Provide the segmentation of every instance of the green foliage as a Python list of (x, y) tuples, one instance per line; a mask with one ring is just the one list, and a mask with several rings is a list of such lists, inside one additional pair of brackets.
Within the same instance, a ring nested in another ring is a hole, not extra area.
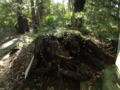
[(15, 30), (14, 26), (17, 18), (14, 17), (16, 17), (15, 6), (14, 8), (15, 5), (11, 2), (2, 2), (4, 3), (0, 3), (0, 12), (1, 10), (0, 15), (0, 37), (7, 36), (11, 33), (15, 32)]
[(90, 34), (91, 30), (90, 32), (90, 29), (85, 29), (87, 28), (83, 27), (79, 29), (80, 33), (81, 31), (83, 35), (87, 35)]
[(63, 15), (66, 20), (70, 20), (72, 15), (72, 12), (66, 11), (67, 12)]
[(82, 18), (86, 15), (85, 14), (84, 12), (78, 12), (80, 13), (75, 13), (75, 17), (76, 19), (78, 18)]
[(54, 24), (55, 20), (55, 16), (53, 15), (48, 15), (45, 19), (46, 24), (49, 26), (54, 26), (55, 22)]
[(116, 21), (120, 21), (120, 17), (117, 16), (112, 14), (108, 14)]
[[(113, 1), (116, 1), (114, 0), (110, 1), (108, 0), (97, 2), (99, 1), (93, 0), (91, 1), (87, 1), (86, 5), (85, 6), (86, 11), (84, 15), (84, 25), (87, 29), (89, 27), (91, 30), (91, 34), (97, 37), (102, 40), (106, 41), (117, 40), (118, 38), (118, 36), (117, 25), (120, 18), (118, 18), (118, 6), (117, 8), (118, 1), (115, 5)], [(106, 6), (107, 4), (107, 8)], [(112, 3), (114, 4), (111, 4)]]
[[(116, 30), (117, 28), (118, 21), (120, 21), (119, 14), (118, 16), (119, 11), (118, 4), (118, 0), (105, 0), (101, 1), (95, 0), (87, 0), (84, 9), (87, 11), (83, 12), (75, 13), (75, 19), (78, 18), (83, 18), (84, 26), (83, 28), (79, 29), (82, 33), (86, 35), (91, 34), (97, 37), (102, 40), (108, 41), (113, 40), (117, 40), (118, 38), (118, 31)], [(68, 6), (67, 4), (59, 3), (55, 4), (50, 0), (43, 0), (43, 5), (44, 9), (43, 10), (44, 14), (43, 15), (44, 23), (46, 26), (46, 27), (42, 29), (37, 26), (39, 31), (43, 32), (48, 31), (53, 29), (53, 27), (61, 26), (65, 26), (67, 24), (71, 24), (71, 21), (72, 11), (69, 11), (67, 7)], [(1, 10), (0, 17), (0, 32), (1, 30), (4, 34), (3, 28), (6, 32), (7, 31), (11, 30), (11, 27), (15, 27), (14, 26), (17, 21), (16, 10), (17, 12), (17, 4), (11, 1), (7, 2), (7, 1), (4, 3), (0, 2), (0, 12)], [(32, 6), (30, 9), (30, 0), (25, 0), (22, 5), (19, 6), (22, 8), (22, 13), (24, 13), (27, 17), (28, 21), (31, 22), (31, 8), (33, 8)], [(35, 5), (34, 7), (36, 9), (37, 9)], [(4, 29), (5, 28), (7, 29)], [(13, 30), (14, 32), (14, 29)]]
[(16, 31), (15, 28), (11, 28), (13, 27), (9, 28), (0, 28), (0, 37), (6, 36), (10, 34), (11, 33), (12, 33)]
[(9, 3), (0, 3), (0, 12), (1, 10), (0, 17), (0, 28), (4, 27), (3, 28), (9, 27), (13, 27), (16, 20), (16, 18), (14, 18), (16, 15), (14, 11), (14, 9), (12, 5), (13, 5), (12, 2), (7, 2)]

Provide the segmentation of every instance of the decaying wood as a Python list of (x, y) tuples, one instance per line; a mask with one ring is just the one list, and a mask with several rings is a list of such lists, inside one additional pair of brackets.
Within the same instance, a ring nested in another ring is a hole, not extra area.
[[(96, 54), (97, 57), (100, 59), (102, 59), (104, 62), (108, 64), (112, 64), (115, 63), (115, 59), (112, 57), (108, 55), (105, 53), (92, 42), (90, 40), (85, 41), (88, 43), (84, 44), (94, 52), (94, 54)], [(110, 58), (108, 59), (108, 58)], [(109, 61), (108, 60), (109, 60)]]
[(73, 80), (77, 81), (81, 81), (85, 79), (86, 80), (85, 78), (84, 78), (80, 75), (72, 71), (67, 70), (69, 71), (65, 70), (60, 70), (60, 73), (64, 75), (66, 77)]
[(30, 62), (30, 63), (27, 68), (25, 72), (25, 78), (26, 78), (28, 74), (32, 64), (34, 59), (34, 56), (33, 56)]
[[(39, 59), (37, 57), (40, 51), (38, 50), (41, 50), (37, 48), (40, 48), (43, 44), (43, 43), (47, 44), (43, 46), (45, 47), (42, 47), (43, 51), (40, 52), (44, 52), (42, 53), (47, 52), (49, 54), (49, 56), (46, 56), (49, 57), (50, 56), (51, 57), (51, 59), (50, 61), (52, 61), (52, 59), (56, 59), (56, 62), (58, 62), (57, 59), (59, 59), (59, 62), (63, 62), (61, 64), (65, 63), (64, 64), (64, 66), (69, 67), (67, 68), (72, 68), (72, 65), (70, 65), (71, 61), (73, 63), (75, 57), (76, 59), (76, 55), (78, 57), (83, 57), (81, 58), (87, 61), (85, 62), (87, 62), (93, 67), (95, 67), (99, 69), (100, 70), (102, 70), (104, 68), (101, 63), (100, 65), (99, 62), (96, 61), (95, 58), (92, 57), (89, 53), (90, 53), (89, 50), (91, 50), (93, 54), (94, 52), (96, 56), (96, 52), (98, 57), (101, 56), (99, 57), (103, 57), (107, 54), (104, 54), (106, 53), (102, 54), (103, 52), (93, 43), (89, 40), (85, 40), (81, 37), (73, 34), (69, 35), (65, 38), (69, 38), (68, 39), (64, 39), (60, 42), (56, 39), (58, 38), (52, 38), (49, 36), (45, 36), (51, 41), (49, 41), (45, 43), (45, 41), (46, 41), (44, 37), (41, 36), (36, 39), (36, 45), (38, 44), (40, 45), (36, 47), (35, 50), (36, 59), (39, 60), (40, 60), (40, 56)], [(99, 50), (100, 53), (98, 53), (97, 54), (97, 50)], [(76, 44), (76, 46), (71, 44), (74, 43)], [(70, 61), (65, 61), (67, 60), (72, 60)], [(76, 43), (74, 42), (78, 42), (78, 44)], [(105, 58), (101, 58), (99, 59), (103, 59)], [(86, 50), (89, 49), (88, 51)], [(41, 42), (41, 46), (40, 44)], [(79, 48), (81, 49), (78, 49)], [(50, 55), (53, 55), (51, 56)], [(108, 60), (108, 57), (107, 58)]]
[[(38, 78), (36, 77), (41, 75), (41, 74), (49, 78), (49, 76), (53, 76), (57, 79), (68, 78), (75, 81), (81, 81), (90, 79), (92, 76), (90, 75), (95, 73), (95, 72), (103, 70), (105, 67), (103, 63), (105, 62), (109, 62), (106, 60), (111, 60), (110, 62), (113, 60), (111, 59), (115, 60), (112, 57), (106, 54), (91, 41), (89, 40), (85, 40), (80, 34), (70, 33), (66, 33), (63, 37), (59, 38), (54, 36), (46, 35), (47, 36), (42, 35), (36, 38), (35, 42), (34, 57), (35, 55), (34, 59), (35, 59), (33, 63), (34, 66), (32, 68), (28, 77), (28, 78), (32, 76), (36, 75), (35, 78)], [(47, 83), (47, 78), (46, 81)]]

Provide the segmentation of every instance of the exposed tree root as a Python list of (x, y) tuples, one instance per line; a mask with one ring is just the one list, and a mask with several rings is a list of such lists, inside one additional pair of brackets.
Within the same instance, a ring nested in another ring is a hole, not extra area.
[[(91, 77), (92, 79), (92, 75), (97, 73), (99, 71), (103, 70), (105, 67), (106, 66), (102, 63), (111, 62), (107, 64), (110, 64), (114, 62), (114, 58), (106, 54), (92, 42), (89, 40), (85, 40), (80, 34), (70, 33), (66, 32), (66, 33), (63, 37), (59, 38), (58, 38), (54, 36), (47, 35), (45, 36), (41, 36), (37, 37), (35, 41), (35, 45), (34, 54), (35, 58), (34, 62), (27, 79), (26, 79), (25, 83), (20, 90), (25, 90), (26, 86), (26, 82), (29, 87), (28, 82), (30, 83), (31, 81), (38, 80), (37, 82), (41, 83), (40, 89), (35, 85), (33, 85), (32, 89), (34, 88), (37, 90), (45, 90), (48, 88), (47, 86), (50, 79), (52, 80), (54, 77), (54, 80), (58, 80), (57, 84), (58, 83), (60, 82), (64, 83), (64, 80), (70, 80), (78, 82), (90, 79)], [(54, 89), (56, 86), (57, 85), (53, 85)], [(40, 77), (39, 81), (38, 78), (38, 77)], [(56, 89), (54, 90), (58, 90), (60, 89)], [(61, 89), (64, 90), (66, 89)], [(53, 78), (50, 78), (51, 77)], [(59, 88), (59, 85), (58, 86)]]

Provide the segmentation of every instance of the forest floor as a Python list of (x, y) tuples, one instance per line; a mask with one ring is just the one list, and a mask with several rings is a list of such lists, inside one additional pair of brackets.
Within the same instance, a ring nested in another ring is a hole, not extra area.
[[(3, 39), (0, 42), (0, 90), (16, 90), (16, 88), (20, 86), (20, 84), (21, 86), (24, 80), (25, 71), (34, 53), (34, 46), (35, 48), (33, 38), (34, 35), (36, 35), (32, 33), (34, 32), (28, 32), (23, 35), (15, 34), (17, 33), (12, 33), (6, 37), (6, 36), (1, 38)], [(115, 51), (114, 52), (113, 54), (113, 50), (114, 50), (116, 49), (109, 44), (104, 43), (106, 42), (102, 42), (96, 39), (97, 40), (94, 40), (95, 43), (107, 53), (115, 57)], [(73, 82), (70, 82), (72, 86), (73, 85), (76, 83), (73, 84)], [(53, 82), (55, 82), (54, 79)], [(28, 90), (30, 89), (25, 89)]]
[(20, 79), (24, 79), (24, 72), (31, 59), (31, 58), (33, 54), (34, 45), (33, 41), (32, 43), (34, 34), (32, 31), (32, 29), (30, 32), (26, 32), (26, 33), (22, 35), (23, 34), (18, 34), (15, 32), (9, 33), (9, 35), (7, 34), (8, 35), (4, 37), (0, 37), (2, 38), (0, 42), (0, 90), (12, 90), (12, 88), (17, 86), (21, 82), (18, 82), (22, 80)]

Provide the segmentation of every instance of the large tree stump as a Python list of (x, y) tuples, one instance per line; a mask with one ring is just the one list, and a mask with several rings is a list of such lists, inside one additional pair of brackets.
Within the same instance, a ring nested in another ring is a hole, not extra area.
[[(29, 77), (36, 75), (35, 78), (36, 78), (42, 75), (42, 76), (44, 79), (39, 80), (42, 82), (43, 82), (41, 87), (42, 89), (40, 90), (44, 90), (47, 89), (48, 82), (52, 79), (50, 78), (54, 78), (55, 81), (58, 80), (58, 82), (65, 80), (70, 80), (78, 82), (90, 79), (91, 77), (92, 79), (93, 74), (95, 74), (99, 71), (103, 70), (105, 67), (104, 62), (110, 62), (107, 60), (111, 60), (112, 57), (106, 54), (91, 41), (83, 38), (80, 33), (73, 33), (75, 32), (70, 33), (69, 31), (66, 31), (63, 36), (58, 38), (58, 37), (51, 35), (46, 35), (48, 34), (41, 35), (36, 38), (35, 43), (34, 55), (35, 59), (33, 65), (33, 66), (29, 74), (28, 79), (26, 79), (26, 83), (27, 82), (31, 79)], [(20, 90), (24, 90), (23, 88)]]
[(15, 27), (17, 31), (17, 33), (22, 34), (26, 33), (25, 32), (25, 31), (29, 32), (29, 29), (28, 22), (25, 16), (23, 15), (24, 16), (20, 16), (18, 17), (18, 21), (16, 25), (15, 26)]

